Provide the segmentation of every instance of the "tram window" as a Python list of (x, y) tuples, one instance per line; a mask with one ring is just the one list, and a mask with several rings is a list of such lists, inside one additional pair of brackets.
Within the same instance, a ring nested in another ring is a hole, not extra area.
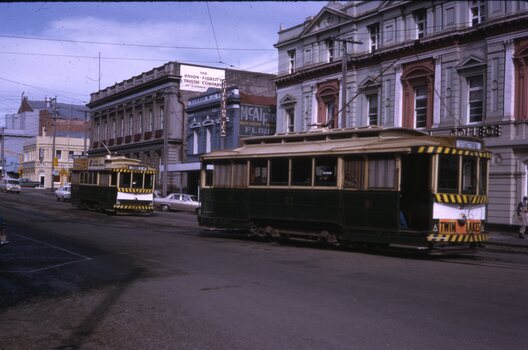
[(487, 190), (488, 170), (488, 161), (485, 159), (481, 158), (480, 161), (480, 166), (479, 187), (479, 195), (483, 195), (487, 194)]
[(457, 193), (458, 191), (459, 161), (459, 157), (451, 155), (440, 155), (439, 158), (438, 183), (438, 191), (440, 192)]
[(110, 186), (117, 186), (117, 173), (113, 172), (112, 174), (111, 172), (111, 181)]
[(102, 186), (106, 187), (110, 185), (110, 174), (108, 173), (102, 173), (101, 175), (100, 173), (100, 178), (99, 185)]
[(132, 173), (132, 188), (137, 188), (135, 189), (143, 188), (143, 174), (141, 173)]
[(203, 169), (205, 169), (205, 186), (212, 186), (213, 184), (213, 167), (212, 163), (208, 162), (203, 164)]
[(395, 160), (386, 158), (374, 158), (368, 160), (369, 173), (368, 171), (369, 188), (378, 189), (394, 189), (395, 185)]
[(144, 174), (144, 182), (145, 180), (144, 187), (146, 189), (151, 189), (153, 186), (153, 175), (151, 174)]
[(352, 158), (345, 158), (344, 163), (344, 188), (360, 189), (363, 187), (364, 171), (364, 158), (359, 158), (354, 157)]
[(119, 180), (119, 187), (122, 188), (130, 188), (131, 186), (131, 174), (129, 173), (120, 173)]
[(71, 177), (71, 183), (76, 184), (80, 183), (80, 173), (74, 172), (72, 172)]
[(311, 186), (312, 182), (312, 158), (292, 158), (291, 181), (291, 186)]
[(228, 162), (219, 162), (214, 164), (214, 169), (213, 173), (214, 177), (214, 185), (215, 187), (224, 188), (230, 187), (231, 183), (231, 164)]
[(278, 185), (287, 186), (288, 182), (289, 162), (287, 158), (276, 158), (270, 160), (270, 185)]
[(476, 194), (476, 187), (477, 179), (476, 175), (477, 165), (477, 158), (471, 157), (462, 157), (462, 193), (469, 194)]
[(267, 185), (268, 169), (268, 163), (267, 159), (256, 159), (250, 161), (250, 185)]
[(315, 158), (315, 186), (337, 186), (337, 158), (331, 157), (326, 157), (322, 158)]
[(243, 188), (247, 187), (247, 162), (245, 161), (243, 162), (237, 162), (233, 163), (232, 169), (233, 173), (233, 188)]

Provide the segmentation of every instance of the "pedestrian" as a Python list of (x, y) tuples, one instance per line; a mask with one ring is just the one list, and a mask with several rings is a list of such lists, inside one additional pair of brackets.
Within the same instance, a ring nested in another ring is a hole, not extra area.
[(520, 223), (519, 238), (520, 238), (524, 239), (525, 237), (526, 229), (528, 225), (528, 197), (525, 196), (518, 204), (517, 207), (517, 215)]

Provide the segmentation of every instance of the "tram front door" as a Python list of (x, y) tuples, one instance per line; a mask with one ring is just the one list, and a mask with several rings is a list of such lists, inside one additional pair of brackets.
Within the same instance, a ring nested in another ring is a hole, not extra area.
[(431, 217), (430, 192), (429, 186), (431, 177), (431, 157), (427, 155), (412, 154), (402, 156), (401, 190), (400, 203), (400, 209), (406, 221), (408, 229), (415, 230), (425, 230), (429, 229)]

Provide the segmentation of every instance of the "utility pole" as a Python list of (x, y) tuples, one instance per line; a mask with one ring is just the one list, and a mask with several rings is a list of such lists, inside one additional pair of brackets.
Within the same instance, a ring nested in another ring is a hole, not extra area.
[(220, 147), (223, 151), (226, 147), (226, 140), (227, 118), (226, 104), (227, 96), (227, 83), (225, 79), (222, 80), (221, 101), (221, 112), (220, 141)]
[(89, 112), (85, 111), (84, 112), (84, 119), (85, 117), (84, 124), (84, 143), (83, 152), (83, 156), (86, 156), (87, 154), (87, 135), (88, 131), (87, 114)]
[(173, 97), (176, 93), (173, 88), (169, 88), (163, 92), (164, 100), (163, 130), (163, 151), (162, 155), (163, 161), (162, 188), (163, 197), (168, 195), (168, 180), (169, 142), (169, 134), (171, 129), (171, 125), (172, 103)]
[(50, 106), (52, 110), (52, 120), (53, 132), (52, 151), (52, 155), (51, 176), (51, 192), (54, 192), (54, 178), (55, 164), (55, 160), (56, 132), (56, 121), (58, 109), (57, 106), (57, 97), (53, 98), (50, 98)]
[(361, 41), (352, 40), (339, 38), (333, 38), (333, 42), (342, 42), (341, 48), (342, 56), (342, 73), (341, 100), (342, 98), (341, 105), (341, 128), (346, 128), (346, 108), (347, 104), (346, 95), (346, 76), (347, 72), (348, 58), (347, 43), (356, 44), (363, 44), (363, 42)]
[(1, 174), (1, 178), (4, 178), (5, 174), (5, 162), (4, 149), (5, 145), (4, 141), (5, 133), (5, 126), (3, 126), (0, 128), (2, 132), (1, 135), (2, 136), (1, 143), (1, 156), (0, 154), (1, 160), (1, 167), (2, 165)]

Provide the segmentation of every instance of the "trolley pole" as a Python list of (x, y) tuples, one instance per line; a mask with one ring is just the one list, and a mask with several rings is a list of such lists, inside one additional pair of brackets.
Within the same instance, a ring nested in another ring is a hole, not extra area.
[(56, 156), (55, 158), (56, 134), (56, 129), (57, 107), (57, 99), (56, 97), (54, 98), (50, 98), (50, 106), (52, 109), (52, 123), (53, 129), (52, 150), (52, 154), (51, 175), (51, 191), (53, 194), (54, 190), (54, 183), (55, 161)]
[(348, 58), (347, 43), (356, 44), (362, 44), (362, 41), (351, 40), (338, 38), (333, 38), (334, 41), (342, 43), (341, 47), (342, 57), (342, 72), (341, 95), (341, 128), (346, 128), (346, 108), (347, 104), (346, 93), (346, 88), (347, 80), (346, 78), (348, 62)]
[(226, 140), (227, 118), (226, 104), (227, 96), (227, 83), (225, 79), (222, 80), (221, 103), (221, 116), (220, 139), (220, 147), (223, 151), (226, 147)]

